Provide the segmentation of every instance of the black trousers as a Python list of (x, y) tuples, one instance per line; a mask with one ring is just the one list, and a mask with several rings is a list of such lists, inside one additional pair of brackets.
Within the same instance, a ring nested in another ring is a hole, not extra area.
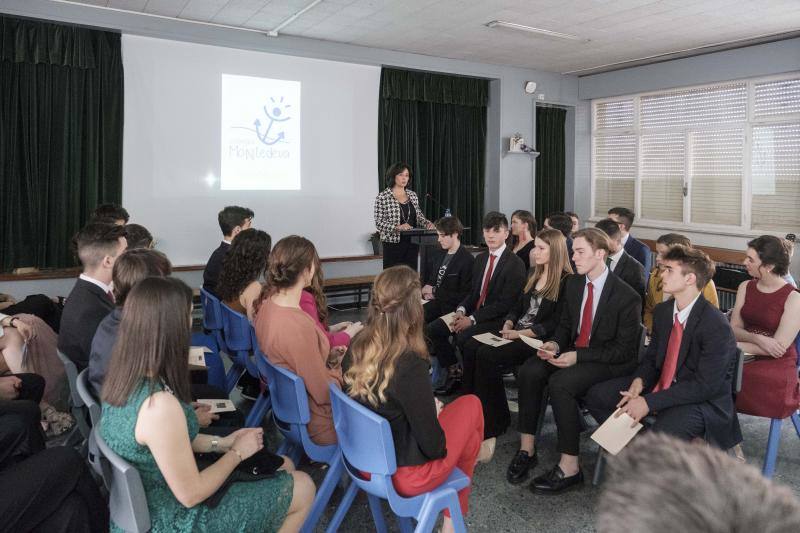
[[(650, 429), (668, 434), (687, 441), (697, 437), (705, 437), (705, 423), (699, 404), (688, 404), (672, 407), (655, 413), (656, 422)], [(627, 391), (634, 379), (630, 376), (613, 379), (594, 385), (586, 395), (586, 406), (597, 422), (602, 424), (616, 409), (616, 405), (622, 398), (619, 391)]]
[(418, 265), (419, 245), (411, 242), (410, 237), (401, 235), (400, 242), (396, 243), (382, 242), (383, 256), (383, 268), (385, 269), (394, 266), (403, 264), (407, 265), (415, 271), (418, 271)]
[(428, 301), (423, 305), (424, 317), (425, 323), (428, 324), (433, 321), (446, 314), (453, 311), (453, 309), (447, 310), (443, 310), (440, 300), (433, 299)]
[(451, 335), (455, 335), (456, 345), (462, 349), (462, 361), (464, 369), (463, 383), (465, 392), (471, 393), (473, 384), (474, 370), (474, 353), (467, 354), (463, 351), (463, 347), (474, 335), (492, 331), (498, 332), (503, 323), (502, 319), (492, 320), (474, 325), (456, 334), (450, 332), (449, 328), (442, 319), (432, 320), (426, 327), (425, 331), (431, 350), (437, 358), (441, 367), (446, 368), (458, 362), (453, 345), (449, 341)]
[(593, 385), (614, 378), (621, 372), (628, 374), (634, 370), (636, 362), (624, 366), (620, 365), (613, 366), (592, 362), (580, 363), (563, 369), (555, 366), (535, 356), (527, 359), (520, 367), (518, 375), (519, 393), (519, 432), (535, 435), (539, 417), (543, 416), (546, 408), (544, 393), (546, 386), (557, 428), (558, 452), (571, 455), (579, 455), (580, 426), (579, 419), (579, 399), (583, 397)]
[(62, 309), (47, 296), (42, 294), (37, 294), (28, 296), (23, 300), (2, 310), (3, 313), (8, 315), (23, 314), (31, 314), (37, 316), (45, 322), (58, 334), (59, 331)]
[(466, 359), (469, 352), (474, 353), (475, 366), (474, 379), (474, 392), (482, 402), (484, 417), (484, 439), (495, 437), (503, 434), (510, 425), (511, 419), (502, 375), (511, 368), (518, 366), (531, 357), (536, 355), (534, 349), (517, 339), (508, 344), (498, 347), (492, 347), (479, 342), (471, 338), (465, 345), (462, 352)]

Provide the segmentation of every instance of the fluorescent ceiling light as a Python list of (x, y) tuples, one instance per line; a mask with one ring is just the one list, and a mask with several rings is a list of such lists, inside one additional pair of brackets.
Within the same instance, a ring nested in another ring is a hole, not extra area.
[(585, 42), (589, 42), (589, 40), (578, 36), (524, 25), (506, 21), (495, 20), (484, 24), (490, 28), (501, 27), (528, 32), (551, 38)]

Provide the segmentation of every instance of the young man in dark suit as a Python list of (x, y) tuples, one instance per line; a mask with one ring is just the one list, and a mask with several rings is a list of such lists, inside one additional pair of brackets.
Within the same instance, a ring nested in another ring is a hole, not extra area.
[(655, 413), (656, 420), (652, 430), (664, 432), (685, 440), (701, 437), (723, 449), (728, 449), (739, 443), (741, 439), (732, 393), (732, 379), (737, 351), (736, 341), (731, 326), (723, 314), (703, 297), (702, 291), (715, 272), (714, 264), (704, 252), (678, 245), (670, 249), (661, 261), (661, 276), (665, 290), (675, 298), (655, 306), (651, 341), (641, 362), (633, 374), (595, 385), (587, 396), (587, 407), (600, 424), (618, 408), (627, 413), (637, 422), (650, 413)]
[(448, 380), (444, 387), (437, 389), (436, 393), (442, 395), (452, 394), (460, 385), (465, 393), (471, 391), (474, 371), (474, 361), (463, 360), (463, 379), (458, 378), (457, 361), (453, 346), (449, 342), (451, 331), (456, 334), (456, 345), (461, 346), (474, 335), (491, 331), (499, 332), (505, 316), (517, 300), (525, 282), (525, 268), (523, 263), (506, 244), (509, 232), (508, 220), (504, 214), (490, 211), (483, 219), (483, 235), (488, 248), (488, 252), (483, 252), (476, 257), (473, 265), (471, 290), (455, 309), (455, 317), (449, 325), (440, 319), (431, 321), (426, 328), (426, 333), (441, 367), (449, 370)]
[(614, 207), (608, 211), (608, 217), (618, 223), (622, 234), (622, 243), (626, 252), (632, 257), (641, 263), (644, 266), (646, 282), (649, 278), (649, 275), (652, 268), (652, 257), (650, 249), (643, 243), (633, 237), (630, 233), (631, 228), (635, 219), (635, 213), (629, 209), (622, 207)]
[(219, 246), (214, 251), (207, 262), (203, 275), (203, 288), (208, 291), (214, 294), (218, 278), (221, 272), (223, 259), (227, 253), (233, 239), (242, 231), (250, 228), (254, 217), (254, 212), (248, 208), (236, 206), (228, 206), (218, 213), (218, 223), (223, 235), (223, 239)]
[(543, 475), (536, 477), (530, 487), (533, 492), (554, 494), (583, 483), (583, 475), (579, 465), (579, 450), (580, 430), (578, 402), (594, 384), (628, 374), (635, 368), (641, 316), (641, 300), (634, 290), (609, 270), (604, 262), (610, 250), (607, 235), (597, 228), (586, 228), (576, 232), (573, 239), (574, 259), (579, 274), (569, 277), (564, 288), (561, 318), (552, 338), (539, 349), (536, 357), (529, 358), (520, 368), (518, 376), (520, 424), (532, 429), (521, 436), (520, 450), (508, 468), (507, 478), (514, 483), (523, 482), (530, 468), (536, 463), (534, 436), (538, 420), (545, 412), (544, 390), (547, 386), (557, 429), (560, 461)]
[(424, 285), (422, 289), (422, 297), (426, 301), (424, 305), (425, 319), (426, 324), (444, 315), (454, 311), (459, 304), (468, 294), (471, 288), (474, 258), (460, 242), (460, 237), (463, 232), (463, 226), (457, 217), (445, 217), (436, 221), (435, 225), (438, 235), (438, 242), (441, 248), (434, 254), (422, 275)]
[(90, 222), (80, 230), (75, 239), (78, 256), (83, 266), (83, 270), (68, 297), (63, 310), (58, 340), (58, 349), (74, 362), (79, 372), (88, 366), (91, 344), (98, 325), (114, 307), (114, 297), (111, 287), (113, 266), (117, 258), (127, 247), (124, 226), (103, 222)]
[(622, 235), (618, 224), (611, 219), (603, 219), (596, 224), (595, 227), (605, 232), (609, 238), (610, 254), (607, 260), (607, 265), (611, 271), (635, 290), (640, 296), (643, 306), (646, 288), (645, 274), (643, 265), (633, 258), (625, 251), (621, 241)]

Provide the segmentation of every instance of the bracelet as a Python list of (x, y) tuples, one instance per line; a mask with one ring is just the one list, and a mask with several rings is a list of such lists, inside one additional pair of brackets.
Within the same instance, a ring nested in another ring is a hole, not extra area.
[(240, 451), (233, 447), (229, 449), (229, 451), (234, 452), (239, 459), (239, 463), (243, 462), (243, 458)]

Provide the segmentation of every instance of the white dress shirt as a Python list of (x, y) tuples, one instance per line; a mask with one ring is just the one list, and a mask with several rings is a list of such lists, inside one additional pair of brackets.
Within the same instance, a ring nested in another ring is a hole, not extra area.
[[(493, 264), (492, 276), (495, 272), (500, 257), (508, 246), (504, 243), (503, 245), (493, 252), (489, 252), (489, 255), (495, 257), (494, 266)], [(481, 283), (480, 287), (482, 288), (485, 282), (491, 260), (491, 258), (487, 257), (486, 265), (481, 279)], [(457, 307), (457, 312), (460, 311), (463, 313), (467, 312), (463, 306), (462, 306)], [(476, 322), (472, 315), (469, 316), (474, 325)]]
[(594, 280), (589, 280), (588, 275), (585, 278), (585, 284), (579, 317), (579, 326), (577, 330), (579, 334), (583, 315), (583, 310), (587, 299), (588, 293), (587, 286), (590, 281), (593, 286), (592, 317), (592, 323), (594, 323), (594, 316), (595, 316), (604, 285), (608, 277), (609, 269), (606, 267), (600, 275)]
[(682, 310), (678, 310), (677, 302), (676, 300), (673, 306), (673, 323), (676, 315), (680, 324), (685, 326), (686, 322), (687, 321), (693, 307), (697, 301), (701, 293), (699, 293), (692, 301), (689, 305), (688, 305)]

